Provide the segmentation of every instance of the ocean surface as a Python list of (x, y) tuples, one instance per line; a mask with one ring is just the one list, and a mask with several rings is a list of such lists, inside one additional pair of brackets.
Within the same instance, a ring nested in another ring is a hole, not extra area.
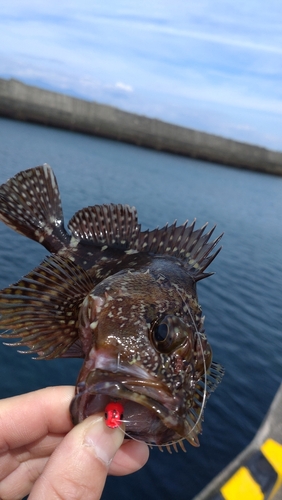
[[(281, 311), (282, 267), (281, 249), (282, 245), (282, 178), (235, 169), (136, 147), (131, 145), (26, 123), (0, 119), (0, 184), (19, 171), (47, 162), (53, 167), (59, 183), (66, 221), (79, 209), (88, 205), (104, 203), (128, 203), (137, 207), (143, 228), (154, 228), (177, 219), (179, 223), (196, 218), (199, 226), (207, 221), (212, 225), (217, 224), (216, 235), (224, 231), (223, 249), (210, 267), (216, 274), (198, 284), (199, 299), (206, 317), (205, 328), (214, 353), (214, 359), (225, 366), (226, 372), (224, 379), (207, 404), (200, 449), (187, 445), (187, 451), (171, 454), (153, 449), (146, 467), (129, 477), (109, 477), (102, 500), (163, 499), (189, 500), (250, 442), (259, 426), (281, 382), (282, 376), (282, 315)], [(81, 362), (77, 360), (36, 361), (17, 353), (16, 349), (0, 345), (0, 397), (4, 398), (50, 385), (74, 384)], [(36, 243), (15, 233), (1, 223), (0, 228), (0, 288), (6, 287), (36, 266), (46, 254), (46, 250)]]

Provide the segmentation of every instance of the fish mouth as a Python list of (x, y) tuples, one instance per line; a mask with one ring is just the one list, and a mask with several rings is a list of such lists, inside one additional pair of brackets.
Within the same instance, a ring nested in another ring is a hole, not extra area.
[(188, 422), (181, 416), (184, 410), (181, 411), (180, 397), (173, 396), (169, 388), (160, 382), (148, 378), (144, 379), (134, 377), (130, 374), (112, 372), (99, 369), (95, 369), (88, 374), (86, 380), (77, 385), (76, 394), (71, 403), (70, 411), (75, 425), (94, 413), (103, 412), (108, 403), (117, 401), (123, 405), (123, 415), (122, 420), (125, 425), (125, 432), (128, 437), (154, 445), (165, 445), (177, 442), (185, 438), (194, 446), (198, 445), (197, 435), (199, 431), (196, 425), (194, 430), (189, 425), (189, 435), (187, 430)]

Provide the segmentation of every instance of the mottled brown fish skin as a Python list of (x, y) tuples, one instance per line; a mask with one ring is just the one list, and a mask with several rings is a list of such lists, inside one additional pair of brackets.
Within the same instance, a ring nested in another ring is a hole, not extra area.
[(6, 330), (2, 336), (19, 340), (11, 345), (23, 346), (43, 360), (58, 357), (83, 357), (84, 361), (77, 383), (75, 396), (70, 409), (73, 421), (77, 423), (93, 413), (104, 411), (110, 401), (120, 401), (124, 409), (123, 417), (127, 436), (155, 445), (170, 445), (185, 439), (197, 447), (206, 399), (222, 378), (223, 368), (212, 360), (212, 351), (205, 334), (203, 325), (204, 321), (196, 290), (197, 281), (209, 276), (205, 271), (220, 250), (211, 253), (221, 237), (209, 242), (214, 229), (205, 234), (206, 225), (195, 231), (194, 224), (178, 226), (174, 224), (150, 231), (141, 231), (135, 208), (124, 205), (105, 205), (88, 207), (77, 212), (68, 224), (71, 234), (65, 230), (58, 186), (51, 168), (47, 164), (19, 173), (0, 187), (0, 219), (18, 232), (43, 244), (53, 254), (21, 280), (0, 292), (0, 328)]

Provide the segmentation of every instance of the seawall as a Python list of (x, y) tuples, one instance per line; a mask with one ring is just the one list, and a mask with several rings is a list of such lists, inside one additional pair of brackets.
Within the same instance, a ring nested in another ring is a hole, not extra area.
[(224, 138), (214, 135), (175, 125), (159, 120), (123, 111), (117, 108), (71, 97), (63, 94), (52, 92), (24, 84), (14, 79), (8, 80), (0, 79), (0, 116), (52, 126), (126, 142), (146, 147), (217, 163), (282, 176), (282, 153)]

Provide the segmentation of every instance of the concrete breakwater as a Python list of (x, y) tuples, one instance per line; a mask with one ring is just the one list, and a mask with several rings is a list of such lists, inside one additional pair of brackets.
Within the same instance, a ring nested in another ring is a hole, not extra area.
[(0, 79), (0, 115), (19, 120), (28, 121), (131, 143), (140, 146), (182, 155), (221, 164), (263, 172), (282, 176), (282, 153), (224, 138), (139, 115), (123, 111), (117, 108), (84, 100), (26, 85), (14, 79), (8, 80)]

